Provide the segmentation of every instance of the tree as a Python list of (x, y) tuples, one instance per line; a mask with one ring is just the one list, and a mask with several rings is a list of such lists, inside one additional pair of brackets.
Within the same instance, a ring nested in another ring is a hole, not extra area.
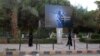
[(63, 0), (39, 0), (41, 1), (37, 0), (12, 0), (14, 1), (10, 0), (0, 0), (0, 8), (5, 11), (2, 12), (4, 12), (3, 16), (4, 15), (3, 17), (8, 18), (10, 20), (11, 24), (12, 33), (14, 38), (18, 38), (18, 32), (19, 28), (21, 30), (25, 29), (26, 31), (27, 29), (24, 28), (29, 27), (30, 29), (31, 25), (33, 29), (33, 27), (37, 27), (38, 22), (37, 24), (37, 22), (40, 20), (38, 19), (44, 19), (44, 14), (45, 16), (44, 11), (45, 4), (51, 4), (58, 5), (62, 5), (66, 6), (71, 4), (67, 1)]
[[(18, 38), (18, 29), (19, 31), (18, 26), (18, 10), (20, 7), (24, 9), (22, 10), (29, 10), (30, 12), (31, 13), (37, 16), (38, 16), (38, 13), (37, 12), (30, 4), (31, 1), (29, 0), (12, 0), (14, 1), (10, 0), (0, 0), (2, 2), (1, 7), (2, 9), (6, 9), (8, 17), (9, 15), (11, 19), (11, 24), (12, 28), (11, 26), (12, 30), (12, 34), (14, 38)], [(34, 12), (35, 12), (35, 13), (34, 14)], [(36, 13), (37, 13), (37, 14), (36, 15)]]
[(32, 27), (36, 28), (37, 27), (37, 23), (39, 15), (39, 14), (36, 8), (35, 7), (34, 5), (33, 7), (34, 3), (33, 5), (34, 1), (35, 0), (24, 0), (21, 2), (22, 3), (20, 4), (24, 6), (21, 6), (20, 5), (19, 12), (18, 16), (19, 14), (18, 18), (19, 16), (18, 22), (19, 20), (19, 24), (18, 24), (20, 29), (23, 31), (25, 31), (29, 30), (30, 27), (34, 28)]
[[(73, 23), (74, 27), (74, 28), (76, 31), (79, 31), (79, 29), (83, 29), (85, 32), (92, 31), (94, 31), (96, 27), (96, 23), (95, 18), (96, 11), (87, 11), (87, 9), (85, 9), (82, 7), (73, 7), (74, 11), (73, 16), (72, 16), (74, 24)], [(76, 30), (76, 29), (77, 29), (78, 30)], [(89, 31), (87, 31), (87, 30), (88, 30)]]

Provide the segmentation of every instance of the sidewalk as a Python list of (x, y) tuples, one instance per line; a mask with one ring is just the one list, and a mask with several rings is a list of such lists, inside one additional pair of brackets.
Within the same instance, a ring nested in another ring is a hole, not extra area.
[[(53, 44), (38, 44), (38, 46), (36, 50), (36, 44), (32, 44), (34, 45), (31, 47), (28, 46), (28, 44), (21, 44), (21, 50), (19, 51), (33, 51), (37, 50), (38, 48), (38, 50), (47, 51), (53, 50), (53, 46), (55, 51), (65, 50), (69, 50), (69, 46), (66, 46), (67, 41), (66, 40), (68, 39), (63, 39), (63, 40), (62, 44), (54, 44), (54, 47)], [(88, 46), (87, 45), (86, 43), (82, 43), (78, 41), (78, 39), (75, 40), (75, 46), (73, 41), (73, 46), (70, 47), (70, 50), (87, 50), (87, 47), (88, 49), (89, 50), (100, 50), (100, 44), (88, 44)], [(8, 48), (9, 49), (19, 49), (19, 44), (0, 44), (0, 52), (1, 52)]]
[[(100, 45), (98, 44), (88, 44), (88, 50), (86, 47), (86, 43), (82, 43), (78, 41), (77, 40), (75, 44), (75, 48), (74, 50), (74, 45), (70, 47), (70, 51), (69, 48), (69, 46), (66, 46), (67, 41), (63, 41), (63, 43), (61, 44), (54, 44), (54, 50), (53, 48), (53, 44), (38, 44), (37, 50), (36, 48), (36, 44), (32, 44), (34, 45), (31, 47), (28, 46), (28, 44), (22, 44), (21, 46), (21, 50), (18, 52), (26, 54), (24, 53), (31, 53), (32, 55), (32, 53), (36, 54), (38, 52), (42, 54), (49, 54), (47, 55), (52, 54), (100, 54)], [(7, 48), (10, 49), (14, 49), (19, 50), (19, 44), (0, 44), (0, 52), (4, 52)]]
[[(37, 50), (37, 49), (40, 50), (46, 51), (53, 50), (53, 44), (38, 44), (38, 48), (36, 49), (36, 45), (37, 44), (33, 44), (33, 46), (31, 47), (28, 46), (28, 44), (22, 44), (21, 47), (21, 51), (32, 51)], [(0, 52), (3, 51), (8, 48), (9, 49), (19, 49), (19, 44), (0, 44)], [(60, 51), (61, 50), (69, 50), (69, 46), (68, 46), (61, 44), (55, 44), (54, 46), (54, 50)], [(89, 44), (88, 46), (88, 50), (96, 50), (100, 50), (99, 45), (100, 44)], [(86, 48), (86, 44), (76, 44), (76, 49), (75, 50), (87, 50)], [(70, 50), (74, 50), (74, 45), (73, 47), (72, 45), (70, 48)]]

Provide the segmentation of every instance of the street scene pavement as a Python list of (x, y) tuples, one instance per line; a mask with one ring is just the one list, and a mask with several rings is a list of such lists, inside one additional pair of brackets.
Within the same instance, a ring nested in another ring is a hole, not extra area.
[[(20, 52), (19, 56), (96, 56), (100, 56), (100, 51), (97, 53), (85, 53), (84, 55), (84, 52), (80, 53), (73, 53), (73, 51), (74, 50), (80, 51), (87, 50), (100, 50), (100, 45), (98, 44), (90, 44), (86, 45), (88, 44), (80, 42), (79, 41), (78, 39), (75, 39), (75, 46), (74, 44), (74, 40), (73, 42), (73, 46), (70, 46), (70, 49), (69, 46), (66, 46), (67, 40), (65, 37), (64, 39), (61, 40), (63, 40), (62, 43), (63, 44), (53, 44), (55, 45), (51, 44), (37, 44), (37, 47), (36, 44), (32, 44), (34, 45), (31, 47), (28, 46), (28, 44), (21, 44), (21, 46), (20, 50), (19, 49), (19, 44), (0, 44), (0, 51), (1, 53), (6, 51), (8, 49), (14, 49), (19, 50), (20, 51), (19, 54)], [(36, 54), (38, 53), (33, 54), (35, 53), (32, 54), (33, 51), (40, 51), (39, 54), (39, 55)], [(62, 51), (68, 51), (72, 51), (71, 53), (68, 53), (66, 52), (66, 54), (63, 54)], [(55, 51), (55, 54), (49, 54), (53, 51)], [(14, 56), (12, 55), (11, 54), (10, 52), (10, 55), (8, 50), (8, 53), (5, 54), (9, 55)], [(42, 55), (41, 52), (41, 51), (43, 51)], [(87, 47), (88, 46), (88, 49)], [(59, 52), (60, 51), (62, 52)]]
[[(100, 50), (100, 44), (88, 44), (79, 42), (77, 38), (75, 41), (75, 46), (73, 42), (73, 46), (70, 46), (70, 49), (69, 46), (66, 46), (67, 41), (66, 40), (68, 39), (63, 39), (62, 44), (53, 44), (55, 45), (51, 44), (38, 44), (36, 48), (36, 44), (32, 44), (34, 45), (31, 47), (28, 46), (28, 44), (21, 44), (20, 52), (21, 51), (30, 51), (28, 52), (33, 51), (40, 50), (45, 51), (49, 51), (54, 49), (54, 50), (58, 51), (65, 50), (65, 51), (68, 50), (66, 51), (71, 50), (87, 50), (85, 49), (92, 50)], [(15, 49), (19, 50), (19, 44), (0, 44), (0, 52), (4, 51), (8, 48), (9, 49)], [(53, 49), (53, 47), (54, 47), (54, 48)]]

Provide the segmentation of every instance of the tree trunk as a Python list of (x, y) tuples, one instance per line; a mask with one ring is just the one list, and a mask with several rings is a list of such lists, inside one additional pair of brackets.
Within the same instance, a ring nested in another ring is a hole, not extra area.
[(11, 23), (12, 27), (11, 25), (12, 29), (12, 36), (16, 39), (18, 39), (18, 28), (17, 23), (18, 25), (17, 18), (17, 8), (15, 8), (12, 10), (11, 19)]

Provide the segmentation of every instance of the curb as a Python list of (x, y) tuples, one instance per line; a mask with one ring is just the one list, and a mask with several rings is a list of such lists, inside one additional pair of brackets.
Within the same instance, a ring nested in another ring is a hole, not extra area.
[(100, 54), (100, 50), (77, 50), (65, 51), (64, 50), (60, 51), (50, 50), (52, 51), (43, 51), (39, 50), (41, 51), (36, 51), (26, 52), (22, 51), (24, 52), (21, 51), (21, 52), (17, 50), (18, 51), (9, 51), (1, 52), (0, 55), (5, 56), (9, 55), (12, 56), (23, 56), (27, 54), (30, 55), (36, 55), (37, 53), (47, 55), (58, 55), (56, 54), (61, 55), (76, 54)]
[(62, 55), (67, 54), (100, 54), (100, 50), (79, 50), (67, 51), (57, 51), (53, 50), (51, 51), (41, 51), (37, 52), (39, 51), (33, 51), (29, 53), (32, 55), (34, 55), (38, 53), (41, 54), (49, 55), (62, 54)]

